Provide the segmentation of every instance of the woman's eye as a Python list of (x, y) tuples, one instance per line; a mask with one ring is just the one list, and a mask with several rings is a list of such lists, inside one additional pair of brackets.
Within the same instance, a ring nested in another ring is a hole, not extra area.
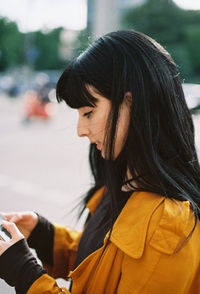
[(90, 117), (93, 111), (91, 111), (84, 113), (83, 117), (84, 116), (85, 117), (86, 115), (87, 118), (91, 118)]

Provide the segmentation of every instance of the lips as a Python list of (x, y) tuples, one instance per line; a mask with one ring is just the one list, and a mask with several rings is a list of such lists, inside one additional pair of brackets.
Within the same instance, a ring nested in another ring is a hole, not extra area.
[(101, 150), (101, 145), (102, 147), (101, 142), (97, 141), (89, 141), (93, 144), (96, 144), (97, 149), (100, 150)]

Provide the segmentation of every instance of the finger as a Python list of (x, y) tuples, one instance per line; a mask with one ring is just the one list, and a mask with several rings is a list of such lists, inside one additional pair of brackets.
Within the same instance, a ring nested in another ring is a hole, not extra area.
[(10, 234), (13, 240), (14, 239), (19, 239), (20, 237), (24, 237), (18, 229), (16, 225), (15, 224), (15, 223), (8, 222), (6, 221), (2, 221), (2, 225)]
[(1, 214), (6, 220), (10, 221), (10, 219), (17, 213), (12, 212), (14, 213), (10, 213), (0, 212), (0, 216)]
[(22, 216), (18, 214), (11, 216), (9, 220), (11, 222), (16, 223), (20, 221), (21, 219), (22, 221)]
[(2, 212), (0, 212), (0, 216), (1, 216), (6, 219), (7, 219), (6, 214)]
[(1, 213), (7, 221), (16, 223), (20, 221), (22, 218), (22, 217), (19, 213), (15, 212), (11, 212), (13, 213)]

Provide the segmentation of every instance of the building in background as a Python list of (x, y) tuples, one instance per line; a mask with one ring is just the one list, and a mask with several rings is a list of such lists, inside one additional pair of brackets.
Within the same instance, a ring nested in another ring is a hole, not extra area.
[(87, 22), (88, 34), (92, 36), (93, 39), (95, 39), (110, 31), (116, 30), (118, 27), (119, 20), (118, 1), (116, 0), (88, 0), (88, 11)]
[(78, 35), (78, 32), (80, 31), (63, 29), (60, 34), (60, 40), (59, 53), (60, 57), (64, 60), (69, 60), (73, 57), (74, 43)]
[(129, 9), (135, 6), (141, 5), (141, 4), (145, 3), (146, 0), (88, 0), (88, 7), (87, 26), (88, 34), (92, 36), (94, 40), (95, 39), (107, 33), (115, 30), (120, 29), (120, 22), (121, 18), (127, 11)]

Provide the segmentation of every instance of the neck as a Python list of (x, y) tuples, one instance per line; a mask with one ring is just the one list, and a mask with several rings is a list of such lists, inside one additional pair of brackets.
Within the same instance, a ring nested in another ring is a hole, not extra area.
[(127, 170), (127, 177), (126, 175), (127, 180), (126, 181), (123, 185), (121, 189), (121, 191), (127, 192), (133, 190), (132, 186), (137, 187), (137, 184), (131, 179), (133, 178), (130, 172), (129, 167)]

